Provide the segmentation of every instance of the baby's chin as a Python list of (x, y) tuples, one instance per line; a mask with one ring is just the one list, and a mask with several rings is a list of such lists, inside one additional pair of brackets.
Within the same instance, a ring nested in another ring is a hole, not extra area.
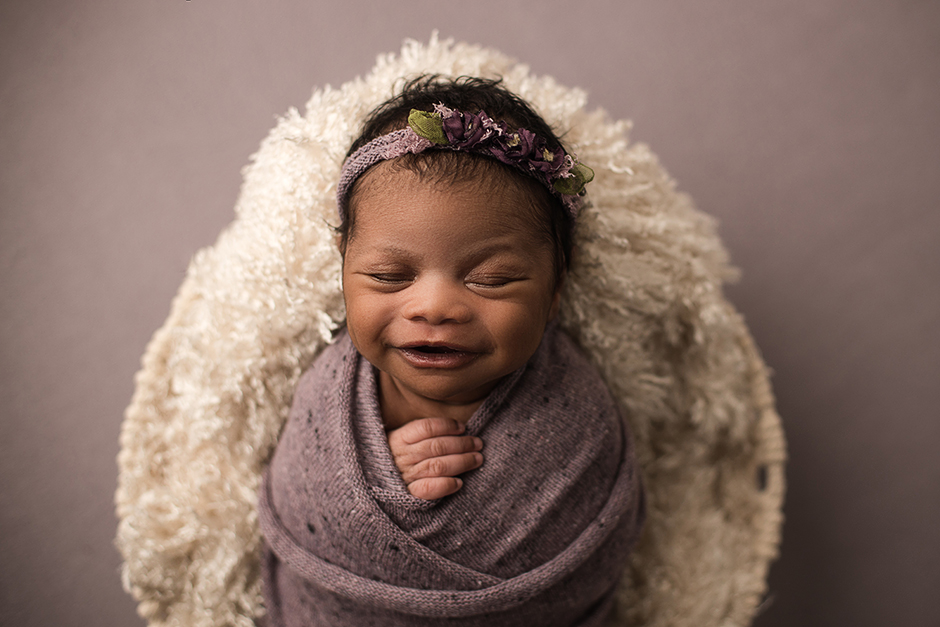
[(408, 380), (395, 379), (396, 386), (402, 391), (420, 399), (423, 403), (457, 407), (479, 404), (499, 384), (503, 377), (468, 386), (459, 373), (449, 373), (445, 375), (427, 375)]
[(429, 386), (418, 386), (412, 389), (413, 393), (421, 397), (428, 402), (452, 406), (463, 406), (478, 403), (486, 398), (491, 390), (500, 382), (497, 380), (475, 388), (469, 389), (462, 386), (435, 385)]

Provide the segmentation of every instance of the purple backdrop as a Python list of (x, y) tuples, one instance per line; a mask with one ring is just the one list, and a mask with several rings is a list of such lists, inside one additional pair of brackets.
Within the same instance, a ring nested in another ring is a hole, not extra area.
[(190, 257), (230, 222), (243, 166), (279, 113), (306, 102), (314, 85), (338, 84), (369, 70), (377, 53), (397, 50), (404, 36), (426, 40), (432, 32), (499, 48), (567, 84), (587, 88), (593, 104), (635, 121), (634, 138), (649, 143), (684, 189), (721, 221), (723, 236), (745, 278), (728, 293), (743, 311), (770, 366), (791, 449), (783, 554), (771, 573), (772, 601), (756, 625), (938, 625), (940, 614), (934, 588), (940, 580), (940, 419), (940, 209), (940, 5), (929, 1), (803, 0), (787, 3), (734, 0), (644, 2), (395, 2), (140, 2), (49, 0), (0, 4), (0, 521), (0, 624), (27, 626), (142, 625), (119, 585), (113, 506), (119, 427), (145, 343), (165, 317)]

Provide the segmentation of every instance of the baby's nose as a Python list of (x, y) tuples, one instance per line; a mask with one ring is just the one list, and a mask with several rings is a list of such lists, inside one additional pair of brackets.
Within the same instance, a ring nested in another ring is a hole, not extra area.
[(467, 301), (467, 291), (464, 284), (441, 277), (427, 277), (418, 279), (409, 291), (411, 297), (401, 313), (409, 320), (421, 321), (436, 325), (451, 322), (464, 323), (469, 321), (472, 317), (472, 310)]

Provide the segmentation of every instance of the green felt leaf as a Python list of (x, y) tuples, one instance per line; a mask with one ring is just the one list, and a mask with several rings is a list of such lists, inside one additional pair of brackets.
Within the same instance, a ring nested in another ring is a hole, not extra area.
[(412, 109), (409, 115), (408, 120), (409, 125), (416, 134), (436, 144), (445, 145), (449, 143), (444, 133), (441, 114)]
[(594, 179), (594, 173), (592, 169), (580, 163), (575, 163), (569, 172), (572, 176), (555, 180), (552, 186), (559, 192), (566, 195), (574, 195), (578, 194), (583, 190), (585, 185)]

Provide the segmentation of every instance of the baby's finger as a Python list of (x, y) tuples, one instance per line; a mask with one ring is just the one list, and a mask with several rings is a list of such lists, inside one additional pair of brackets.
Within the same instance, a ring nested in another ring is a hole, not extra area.
[(432, 478), (420, 479), (408, 485), (409, 492), (415, 497), (427, 500), (431, 500), (438, 499), (451, 494), (457, 491), (462, 487), (463, 483), (461, 479), (452, 477), (438, 477)]
[(403, 473), (403, 479), (407, 485), (419, 479), (438, 477), (454, 477), (476, 468), (482, 464), (483, 460), (482, 454), (477, 452), (454, 455), (449, 455), (441, 457), (436, 457), (425, 460), (406, 469)]
[(482, 440), (478, 437), (464, 436), (441, 436), (427, 439), (397, 450), (392, 446), (393, 455), (397, 465), (402, 466), (414, 465), (431, 458), (442, 457), (481, 450), (483, 446)]
[(412, 421), (389, 433), (389, 439), (396, 438), (406, 444), (413, 444), (434, 437), (456, 435), (463, 433), (465, 429), (464, 424), (452, 419), (436, 417), (432, 418), (425, 418)]

